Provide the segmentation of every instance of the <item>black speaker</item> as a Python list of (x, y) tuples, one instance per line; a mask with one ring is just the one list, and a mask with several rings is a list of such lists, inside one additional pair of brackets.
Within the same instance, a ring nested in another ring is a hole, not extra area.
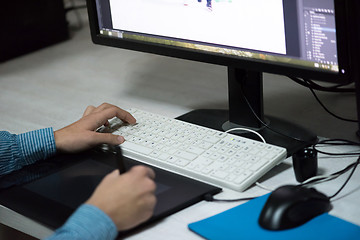
[(66, 19), (63, 0), (12, 0), (10, 1), (2, 1), (0, 9), (0, 62), (28, 53), (33, 51), (65, 40), (69, 38), (68, 25)]

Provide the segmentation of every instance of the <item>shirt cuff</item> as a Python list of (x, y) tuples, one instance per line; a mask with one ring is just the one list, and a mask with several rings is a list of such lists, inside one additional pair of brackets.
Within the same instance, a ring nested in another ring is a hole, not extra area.
[(102, 210), (92, 205), (86, 204), (82, 204), (72, 215), (62, 227), (55, 231), (55, 233), (47, 240), (58, 239), (80, 239), (103, 240), (112, 240), (116, 238), (118, 233), (116, 226), (109, 216), (105, 214)]
[(21, 153), (25, 161), (25, 165), (31, 164), (39, 160), (48, 158), (56, 153), (56, 149), (54, 133), (52, 128), (47, 128), (24, 133), (18, 135), (17, 140), (20, 147)]

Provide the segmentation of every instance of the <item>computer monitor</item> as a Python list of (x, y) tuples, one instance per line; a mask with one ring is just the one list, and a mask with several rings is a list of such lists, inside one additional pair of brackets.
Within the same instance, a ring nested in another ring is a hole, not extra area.
[(350, 82), (349, 51), (346, 24), (346, 1), (336, 0), (190, 0), (87, 0), (89, 19), (92, 39), (94, 43), (104, 45), (197, 61), (228, 66), (229, 110), (196, 110), (178, 118), (179, 119), (220, 130), (225, 130), (238, 126), (252, 128), (260, 132), (268, 142), (288, 148), (288, 154), (317, 140), (317, 136), (301, 127), (280, 119), (264, 116), (262, 76), (263, 71), (287, 76), (342, 83)]

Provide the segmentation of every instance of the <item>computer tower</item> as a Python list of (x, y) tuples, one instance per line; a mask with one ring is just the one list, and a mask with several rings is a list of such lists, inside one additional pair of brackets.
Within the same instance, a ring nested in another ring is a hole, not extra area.
[(8, 0), (2, 2), (0, 5), (0, 62), (22, 55), (67, 39), (69, 36), (63, 0)]

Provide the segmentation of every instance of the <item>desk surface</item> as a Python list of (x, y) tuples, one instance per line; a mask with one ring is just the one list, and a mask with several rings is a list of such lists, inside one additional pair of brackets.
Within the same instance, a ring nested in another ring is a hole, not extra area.
[[(218, 66), (99, 46), (91, 44), (88, 27), (84, 27), (81, 31), (74, 32), (71, 40), (7, 62), (0, 64), (0, 129), (16, 133), (20, 133), (50, 126), (59, 129), (77, 120), (89, 104), (98, 105), (104, 102), (109, 102), (125, 108), (135, 107), (172, 117), (176, 117), (193, 109), (204, 108), (227, 108), (227, 81), (226, 68)], [(337, 137), (356, 140), (355, 133), (358, 124), (347, 123), (333, 118), (321, 109), (307, 90), (286, 79), (272, 75), (265, 75), (264, 86), (265, 112), (288, 119), (311, 129), (321, 136), (336, 138)], [(209, 203), (203, 201), (165, 219), (129, 239), (201, 239), (187, 229), (187, 224), (213, 215), (235, 206), (241, 203)], [(358, 202), (360, 195), (360, 172), (359, 168), (347, 186), (333, 203), (334, 207), (330, 213), (356, 224), (360, 225), (360, 208)], [(0, 222), (39, 238), (46, 236), (52, 231), (0, 205)], [(266, 186), (273, 188), (288, 183), (296, 183), (289, 158), (264, 176), (260, 182)], [(339, 114), (356, 118), (355, 97), (349, 94), (344, 95), (334, 94), (320, 94), (321, 98)], [(355, 159), (351, 158), (319, 158), (319, 169), (325, 174), (339, 170)], [(225, 189), (217, 198), (235, 198), (261, 195), (268, 192), (254, 185), (247, 192), (240, 193)], [(319, 185), (318, 189), (329, 195), (333, 193), (342, 185), (346, 175), (336, 180)]]

